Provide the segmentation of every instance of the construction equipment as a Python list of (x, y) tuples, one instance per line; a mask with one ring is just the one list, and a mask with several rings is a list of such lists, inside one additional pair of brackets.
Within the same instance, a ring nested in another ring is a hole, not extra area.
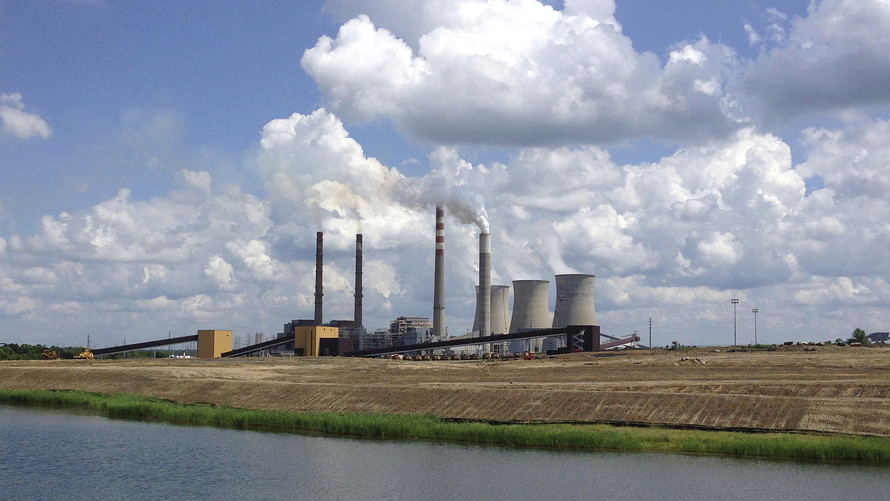
[(87, 347), (82, 347), (82, 352), (74, 356), (75, 359), (94, 359), (93, 354), (89, 348)]
[(55, 351), (46, 349), (42, 351), (42, 358), (45, 360), (51, 360), (58, 359), (59, 357), (57, 353)]

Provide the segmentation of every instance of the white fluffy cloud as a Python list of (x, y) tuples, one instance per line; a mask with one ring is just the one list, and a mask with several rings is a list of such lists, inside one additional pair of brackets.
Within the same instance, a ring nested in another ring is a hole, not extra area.
[[(773, 328), (795, 330), (777, 319), (808, 325), (809, 308), (879, 312), (878, 305), (890, 295), (888, 206), (881, 190), (864, 189), (865, 182), (886, 159), (887, 122), (880, 121), (855, 129), (810, 131), (809, 158), (795, 168), (788, 147), (778, 138), (747, 127), (728, 138), (679, 151), (654, 163), (618, 165), (597, 147), (523, 148), (507, 163), (473, 164), (448, 147), (431, 153), (432, 171), (420, 177), (407, 176), (366, 156), (335, 116), (323, 110), (268, 123), (256, 161), (270, 194), (267, 202), (229, 187), (215, 193), (207, 173), (182, 172), (183, 189), (146, 201), (133, 201), (126, 190), (86, 212), (44, 218), (41, 230), (31, 237), (10, 236), (2, 255), (0, 307), (4, 316), (35, 322), (41, 309), (52, 308), (75, 323), (98, 313), (131, 328), (152, 316), (180, 325), (202, 325), (216, 319), (243, 331), (271, 331), (292, 318), (312, 316), (314, 231), (325, 230), (326, 318), (351, 317), (354, 232), (365, 233), (365, 317), (369, 327), (381, 327), (393, 316), (430, 314), (434, 211), (437, 194), (456, 200), (484, 200), (493, 238), (494, 284), (520, 279), (550, 279), (557, 273), (576, 272), (597, 274), (597, 304), (602, 322), (612, 334), (639, 329), (652, 314), (669, 324), (683, 343), (710, 343), (709, 331), (721, 331), (729, 297), (738, 297), (764, 311), (764, 337), (769, 340), (769, 313), (776, 315)], [(460, 221), (456, 204), (446, 226), (447, 312), (452, 334), (472, 324), (478, 229), (471, 216)], [(821, 176), (827, 187), (805, 194), (804, 177)], [(461, 185), (474, 196), (462, 198), (453, 195)], [(847, 330), (843, 314), (831, 326)], [(452, 189), (428, 188), (444, 183)]]
[(807, 18), (795, 19), (791, 24), (787, 42), (782, 38), (779, 46), (763, 54), (744, 76), (743, 83), (746, 92), (751, 98), (758, 115), (764, 117), (767, 122), (781, 122), (812, 114), (837, 113), (850, 110), (876, 108), (886, 110), (890, 99), (890, 86), (886, 85), (890, 78), (890, 4), (885, 0), (821, 0), (810, 4)]
[[(887, 201), (890, 121), (869, 114), (886, 102), (887, 2), (814, 1), (806, 19), (788, 19), (779, 11), (767, 11), (771, 27), (759, 33), (749, 29), (750, 41), (773, 44), (756, 62), (743, 62), (729, 47), (701, 38), (671, 46), (662, 62), (654, 53), (637, 53), (615, 17), (612, 0), (567, 1), (563, 11), (529, 0), (438, 0), (430, 2), (362, 2), (363, 16), (353, 0), (329, 0), (328, 6), (345, 17), (338, 35), (322, 38), (303, 54), (302, 66), (318, 84), (326, 107), (268, 121), (250, 163), (265, 190), (250, 195), (237, 185), (215, 186), (210, 172), (192, 168), (176, 173), (180, 188), (142, 200), (128, 189), (91, 207), (44, 217), (36, 231), (0, 237), (0, 314), (8, 328), (35, 331), (47, 338), (62, 325), (105, 333), (102, 342), (119, 343), (110, 333), (131, 332), (151, 340), (171, 329), (184, 333), (211, 326), (271, 334), (289, 320), (313, 315), (315, 231), (325, 231), (325, 318), (352, 318), (354, 233), (364, 233), (366, 328), (383, 327), (393, 316), (431, 314), (434, 206), (446, 205), (446, 311), (450, 334), (459, 334), (472, 325), (479, 230), (491, 229), (495, 285), (571, 272), (597, 274), (596, 301), (600, 323), (609, 335), (642, 330), (653, 317), (658, 338), (690, 344), (722, 344), (732, 341), (732, 296), (760, 310), (761, 340), (834, 339), (858, 327), (885, 331), (890, 288), (890, 205)], [(409, 175), (368, 155), (339, 117), (352, 121), (390, 120), (409, 137), (429, 142), (428, 171)], [(768, 121), (855, 108), (843, 126), (811, 126), (800, 132), (801, 142), (760, 129), (735, 100), (742, 95)], [(678, 148), (653, 161), (624, 163), (614, 160), (606, 144), (638, 140), (679, 142)], [(173, 116), (146, 124), (135, 118), (132, 139), (157, 133), (159, 140), (186, 123)], [(516, 146), (493, 155), (467, 155), (467, 144)], [(8, 127), (18, 137), (42, 136), (39, 117), (21, 130)], [(20, 95), (3, 95), (3, 106), (25, 116)]]
[[(415, 7), (428, 31), (418, 34), (390, 9), (374, 3), (369, 12), (378, 13), (391, 30), (376, 26), (373, 18), (360, 14), (342, 25), (336, 38), (323, 37), (303, 55), (302, 66), (317, 82), (331, 111), (350, 120), (367, 121), (380, 116), (394, 121), (405, 135), (434, 143), (541, 144), (613, 143), (645, 137), (672, 140), (718, 136), (739, 127), (733, 100), (723, 89), (735, 56), (732, 50), (703, 38), (678, 49), (663, 65), (653, 53), (637, 53), (613, 16), (613, 2), (569, 2), (562, 12), (530, 0), (516, 2), (460, 0), (440, 3), (438, 10)], [(341, 1), (338, 6), (343, 13), (350, 10)], [(403, 31), (416, 38), (402, 39)]]
[(34, 137), (48, 138), (51, 135), (51, 129), (47, 122), (38, 115), (25, 112), (25, 108), (21, 94), (17, 93), (9, 94), (0, 94), (0, 128), (5, 133), (11, 134), (20, 139), (28, 139)]

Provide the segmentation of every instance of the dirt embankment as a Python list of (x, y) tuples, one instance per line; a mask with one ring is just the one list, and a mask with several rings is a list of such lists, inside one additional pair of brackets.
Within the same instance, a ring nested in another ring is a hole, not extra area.
[(373, 359), (325, 358), (272, 358), (209, 360), (188, 359), (0, 362), (0, 389), (69, 389), (146, 394), (183, 402), (200, 402), (268, 410), (430, 414), (442, 417), (500, 421), (630, 422), (737, 429), (800, 430), (890, 436), (890, 349), (829, 347), (811, 348), (795, 347), (772, 352), (668, 351), (659, 350), (577, 354), (532, 361), (411, 362)]

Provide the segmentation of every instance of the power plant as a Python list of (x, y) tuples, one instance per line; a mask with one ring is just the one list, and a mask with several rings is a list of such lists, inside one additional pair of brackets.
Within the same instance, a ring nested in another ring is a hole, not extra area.
[[(635, 345), (640, 339), (636, 335), (620, 338), (604, 336), (612, 340), (602, 343), (594, 305), (593, 291), (595, 275), (589, 274), (556, 274), (556, 301), (551, 321), (548, 302), (550, 281), (544, 280), (513, 280), (513, 307), (511, 316), (509, 305), (509, 285), (491, 285), (491, 234), (486, 230), (479, 234), (479, 282), (476, 288), (476, 302), (473, 329), (465, 335), (448, 338), (445, 322), (444, 206), (436, 206), (432, 323), (424, 317), (401, 316), (389, 328), (366, 332), (363, 327), (362, 309), (363, 289), (363, 237), (361, 233), (356, 234), (354, 311), (353, 320), (333, 320), (325, 325), (323, 318), (323, 231), (316, 232), (315, 291), (314, 318), (294, 321), (284, 324), (284, 331), (271, 341), (257, 340), (257, 344), (232, 350), (231, 331), (212, 331), (220, 340), (202, 342), (197, 336), (140, 343), (138, 347), (161, 346), (176, 341), (199, 341), (200, 348), (214, 356), (238, 356), (255, 353), (268, 353), (269, 349), (283, 347), (301, 355), (314, 356), (353, 354), (364, 356), (403, 352), (424, 352), (431, 356), (433, 351), (472, 346), (490, 356), (520, 352), (537, 353), (549, 348), (556, 352), (593, 351), (626, 345)], [(109, 353), (125, 352), (137, 345), (126, 345), (100, 350)]]
[[(571, 350), (563, 333), (568, 326), (598, 326), (593, 296), (594, 274), (556, 274), (556, 301), (552, 315), (549, 309), (549, 280), (513, 280), (514, 293), (512, 315), (509, 306), (509, 285), (491, 285), (492, 261), (491, 234), (484, 230), (478, 237), (479, 253), (478, 284), (475, 288), (476, 301), (473, 327), (465, 338), (470, 345), (473, 338), (510, 335), (511, 341), (501, 343), (477, 343), (482, 351), (506, 352), (556, 350)], [(445, 208), (439, 204), (435, 211), (435, 236), (433, 290), (433, 316), (430, 328), (424, 328), (428, 321), (421, 317), (399, 317), (410, 319), (412, 327), (384, 332), (366, 333), (362, 330), (362, 234), (356, 234), (355, 312), (353, 321), (350, 326), (340, 321), (338, 325), (352, 329), (353, 348), (357, 350), (372, 348), (382, 349), (389, 345), (401, 343), (407, 345), (444, 342), (448, 339), (445, 323), (445, 281), (444, 246)], [(316, 255), (316, 317), (313, 325), (321, 326), (322, 299), (323, 233), (318, 231)]]

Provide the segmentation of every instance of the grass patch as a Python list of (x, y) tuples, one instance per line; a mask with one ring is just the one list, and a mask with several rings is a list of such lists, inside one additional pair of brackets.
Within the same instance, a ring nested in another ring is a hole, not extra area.
[(750, 433), (675, 429), (655, 427), (622, 427), (607, 425), (561, 424), (496, 424), (447, 420), (429, 416), (326, 413), (297, 413), (243, 409), (201, 404), (182, 404), (167, 400), (131, 394), (105, 394), (76, 391), (20, 390), (0, 390), (0, 403), (18, 405), (40, 405), (83, 409), (112, 418), (148, 420), (170, 423), (282, 432), (309, 433), (366, 438), (426, 440), (503, 446), (598, 451), (639, 451), (725, 455), (738, 457), (857, 462), (890, 465), (890, 438), (792, 433)]

